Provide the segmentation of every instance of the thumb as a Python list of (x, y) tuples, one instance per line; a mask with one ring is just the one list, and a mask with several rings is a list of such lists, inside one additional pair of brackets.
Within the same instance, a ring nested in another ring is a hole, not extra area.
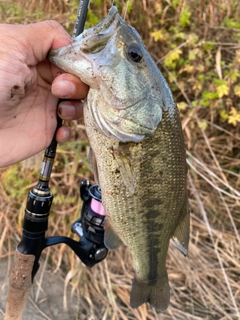
[(25, 61), (27, 65), (33, 66), (44, 60), (47, 56), (48, 52), (53, 49), (54, 49), (71, 44), (71, 38), (64, 29), (58, 22), (51, 20), (27, 25), (17, 26), (23, 30), (18, 29), (18, 33), (22, 35), (21, 36), (22, 41), (27, 43), (23, 43), (26, 52), (25, 55), (26, 60)]

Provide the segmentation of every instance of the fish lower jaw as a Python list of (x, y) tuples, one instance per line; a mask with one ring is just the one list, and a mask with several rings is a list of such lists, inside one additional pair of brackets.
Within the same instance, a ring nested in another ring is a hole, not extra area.
[[(95, 122), (95, 126), (98, 131), (108, 138), (119, 141), (124, 143), (131, 142), (138, 143), (142, 141), (146, 138), (154, 135), (154, 130), (153, 130), (146, 128), (140, 131), (135, 130), (127, 130), (126, 126), (121, 125), (121, 121), (112, 122), (98, 119), (99, 120)], [(132, 122), (132, 127), (136, 126), (136, 124)]]
[(120, 133), (114, 134), (109, 133), (108, 137), (123, 143), (133, 142), (138, 143), (142, 141), (145, 137), (145, 135), (132, 135)]

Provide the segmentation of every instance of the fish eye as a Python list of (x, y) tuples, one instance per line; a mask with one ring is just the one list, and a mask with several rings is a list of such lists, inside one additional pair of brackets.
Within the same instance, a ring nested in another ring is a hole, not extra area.
[(127, 52), (128, 57), (132, 60), (132, 61), (137, 63), (142, 61), (143, 57), (142, 50), (141, 52), (140, 48), (134, 45), (132, 45), (128, 47)]

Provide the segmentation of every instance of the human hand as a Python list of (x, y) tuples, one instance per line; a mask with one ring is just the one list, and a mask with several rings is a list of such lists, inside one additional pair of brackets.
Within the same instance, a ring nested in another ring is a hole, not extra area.
[[(56, 127), (56, 117), (58, 98), (71, 99), (79, 99), (60, 102), (58, 108), (58, 112), (60, 117), (65, 120), (71, 120), (79, 118), (82, 113), (82, 104), (80, 100), (86, 97), (89, 88), (75, 76), (68, 74), (61, 74), (60, 70), (46, 59), (49, 50), (65, 46), (71, 43), (71, 39), (61, 26), (57, 22), (51, 21), (40, 22), (40, 23), (25, 25), (0, 25), (0, 168), (22, 160), (34, 155), (43, 150), (49, 145), (53, 137)], [(70, 133), (70, 129), (64, 126), (57, 130), (56, 138), (58, 142), (63, 142), (69, 139)]]

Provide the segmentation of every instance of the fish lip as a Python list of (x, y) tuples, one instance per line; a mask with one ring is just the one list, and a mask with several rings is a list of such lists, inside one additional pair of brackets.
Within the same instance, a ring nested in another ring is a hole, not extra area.
[[(101, 51), (106, 45), (108, 41), (117, 30), (120, 23), (121, 18), (120, 17), (117, 8), (113, 6), (109, 11), (109, 13), (107, 17), (101, 22), (96, 26), (83, 32), (81, 36), (80, 47), (78, 48), (84, 53), (88, 53), (93, 54)], [(76, 38), (75, 38), (72, 45), (74, 46), (78, 46), (79, 42), (80, 39)]]
[(112, 23), (115, 19), (118, 13), (118, 9), (114, 6), (112, 6), (109, 10), (107, 17), (105, 18), (98, 24), (94, 27), (83, 32), (82, 34), (83, 38), (87, 36), (88, 36), (89, 32), (92, 35), (93, 32), (97, 34), (101, 33), (103, 30), (108, 29), (111, 25)]
[[(120, 23), (120, 17), (117, 9), (114, 5), (110, 9), (108, 14), (106, 18), (102, 20), (99, 24), (92, 28), (86, 30), (78, 36), (74, 38), (72, 43), (68, 46), (49, 51), (48, 58), (53, 64), (56, 56), (63, 56), (64, 54), (68, 54), (71, 49), (74, 52), (78, 51), (79, 54), (84, 53), (82, 54), (88, 53), (95, 53), (101, 51), (106, 45), (108, 41), (111, 37), (116, 31)], [(99, 46), (97, 51), (93, 52), (91, 50), (91, 48)], [(101, 42), (103, 45), (101, 46)]]

